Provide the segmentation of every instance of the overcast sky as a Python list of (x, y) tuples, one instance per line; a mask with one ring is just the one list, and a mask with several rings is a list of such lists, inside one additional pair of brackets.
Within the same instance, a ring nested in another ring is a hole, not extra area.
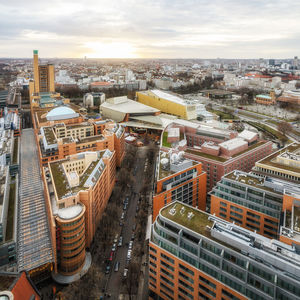
[(38, 49), (41, 57), (103, 57), (178, 58), (289, 58), (296, 55), (300, 56), (300, 0), (160, 0), (53, 0), (49, 1), (37, 0), (0, 0), (0, 57), (32, 57), (32, 49)]

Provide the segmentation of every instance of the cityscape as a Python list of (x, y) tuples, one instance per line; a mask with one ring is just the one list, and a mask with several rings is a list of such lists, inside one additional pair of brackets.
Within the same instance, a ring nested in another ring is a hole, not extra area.
[[(292, 300), (300, 299), (300, 70), (299, 46), (291, 41), (298, 36), (300, 6), (296, 3), (247, 3), (243, 1), (179, 2), (159, 1), (141, 2), (103, 1), (103, 12), (100, 3), (90, 0), (88, 4), (55, 1), (57, 14), (49, 4), (29, 1), (28, 7), (17, 2), (0, 4), (4, 33), (0, 30), (0, 97), (0, 300), (82, 300), (89, 299), (138, 300), (217, 299)], [(13, 10), (19, 11), (20, 24), (13, 24)], [(282, 17), (280, 26), (272, 22), (272, 18)], [(252, 22), (245, 17), (252, 13)], [(30, 11), (35, 6), (39, 14)]]

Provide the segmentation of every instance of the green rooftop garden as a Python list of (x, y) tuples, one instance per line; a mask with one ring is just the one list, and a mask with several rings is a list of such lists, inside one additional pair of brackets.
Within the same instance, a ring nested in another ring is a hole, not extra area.
[[(161, 215), (166, 218), (185, 227), (198, 233), (210, 237), (210, 233), (205, 226), (212, 226), (213, 222), (208, 219), (208, 214), (199, 210), (190, 207), (178, 202), (165, 208), (161, 211)], [(171, 214), (170, 212), (172, 208), (175, 208), (175, 214)], [(193, 215), (189, 220), (188, 213), (192, 213)]]
[(240, 152), (233, 155), (232, 157), (236, 157), (245, 153), (258, 147), (266, 143), (262, 141), (260, 141), (250, 146), (246, 149)]
[(57, 143), (56, 142), (56, 138), (54, 134), (53, 129), (50, 127), (44, 127), (44, 132), (46, 140), (49, 146), (50, 145)]
[(12, 239), (13, 238), (14, 224), (15, 203), (16, 189), (16, 185), (17, 184), (13, 183), (11, 185), (10, 183), (9, 198), (9, 202), (7, 218), (6, 233), (6, 241), (8, 241)]
[(203, 157), (217, 161), (223, 162), (227, 161), (227, 159), (223, 157), (211, 155), (211, 154), (204, 153), (200, 151), (189, 149), (187, 149), (186, 152), (189, 153), (199, 156)]
[(15, 137), (14, 140), (14, 145), (13, 156), (13, 160), (12, 162), (13, 164), (17, 164), (18, 156), (18, 139), (19, 141), (18, 137)]

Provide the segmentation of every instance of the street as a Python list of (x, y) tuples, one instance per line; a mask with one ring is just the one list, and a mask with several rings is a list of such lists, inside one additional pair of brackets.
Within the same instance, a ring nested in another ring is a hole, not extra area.
[[(119, 294), (128, 294), (127, 288), (123, 283), (123, 277), (124, 267), (128, 268), (130, 262), (126, 264), (128, 248), (128, 245), (131, 240), (132, 235), (133, 231), (133, 226), (136, 225), (136, 209), (138, 202), (139, 197), (139, 193), (143, 185), (143, 177), (145, 161), (146, 147), (141, 147), (143, 148), (138, 148), (138, 153), (137, 158), (133, 167), (135, 174), (135, 179), (134, 185), (131, 189), (131, 194), (128, 194), (129, 198), (129, 203), (124, 220), (124, 225), (120, 228), (120, 232), (118, 237), (123, 236), (123, 244), (121, 247), (117, 247), (114, 257), (111, 263), (110, 273), (107, 275), (107, 280), (106, 284), (105, 293), (111, 295), (110, 299), (119, 299)], [(120, 262), (119, 270), (114, 272), (114, 267), (116, 262)], [(144, 243), (144, 241), (138, 242), (136, 236), (133, 242), (133, 250), (137, 243)], [(122, 199), (124, 199), (126, 195), (122, 195)], [(131, 260), (136, 259), (132, 257)]]

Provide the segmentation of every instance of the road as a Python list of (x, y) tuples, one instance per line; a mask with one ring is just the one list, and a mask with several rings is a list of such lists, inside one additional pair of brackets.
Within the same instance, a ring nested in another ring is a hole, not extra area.
[[(111, 295), (110, 299), (119, 299), (119, 295), (123, 293), (127, 294), (126, 287), (122, 283), (123, 274), (126, 262), (128, 247), (133, 232), (132, 229), (136, 221), (135, 218), (136, 210), (137, 202), (138, 204), (139, 193), (143, 185), (143, 177), (145, 161), (146, 147), (141, 147), (143, 148), (138, 148), (138, 153), (137, 158), (135, 164), (132, 169), (135, 170), (136, 169), (135, 181), (134, 185), (131, 189), (130, 199), (121, 233), (123, 239), (123, 243), (122, 247), (118, 247), (116, 251), (115, 255), (111, 264), (111, 270), (109, 275), (105, 275), (108, 277), (105, 292), (106, 293)], [(114, 269), (115, 264), (118, 260), (120, 263), (119, 271), (115, 272)], [(137, 243), (137, 239), (135, 239), (133, 244), (133, 248), (135, 247), (135, 243)], [(126, 197), (123, 195), (123, 199)]]

